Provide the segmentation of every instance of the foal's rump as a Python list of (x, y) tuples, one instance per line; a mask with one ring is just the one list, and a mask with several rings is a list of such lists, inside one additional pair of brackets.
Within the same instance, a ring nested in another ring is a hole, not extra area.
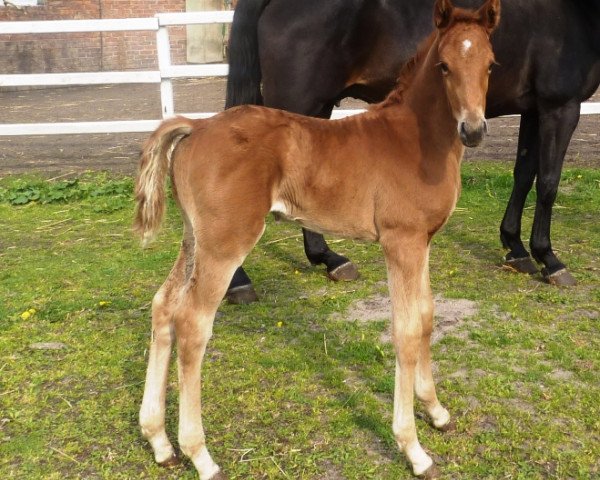
[(193, 226), (195, 232), (211, 230), (218, 238), (220, 230), (228, 231), (230, 235), (250, 231), (254, 237), (257, 230), (261, 229), (272, 202), (272, 193), (280, 177), (274, 151), (281, 150), (285, 135), (281, 134), (287, 127), (286, 115), (269, 115), (269, 111), (256, 109), (252, 107), (241, 107), (226, 111), (209, 119), (193, 120), (181, 117), (165, 120), (143, 146), (136, 188), (137, 211), (134, 227), (146, 243), (155, 236), (160, 226), (165, 208), (165, 182), (168, 173), (172, 181), (174, 196), (186, 217), (199, 220)]

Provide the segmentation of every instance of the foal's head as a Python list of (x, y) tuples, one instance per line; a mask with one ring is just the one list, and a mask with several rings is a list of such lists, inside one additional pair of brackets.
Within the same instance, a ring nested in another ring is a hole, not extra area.
[(461, 140), (465, 146), (472, 147), (479, 145), (487, 131), (487, 123), (484, 116), (489, 75), (494, 62), (494, 58), (489, 37), (498, 24), (500, 16), (500, 0), (489, 0), (476, 12), (469, 11), (454, 7), (450, 0), (437, 0), (434, 10), (434, 18), (440, 37), (438, 52), (439, 60), (438, 67), (443, 78), (448, 98)]

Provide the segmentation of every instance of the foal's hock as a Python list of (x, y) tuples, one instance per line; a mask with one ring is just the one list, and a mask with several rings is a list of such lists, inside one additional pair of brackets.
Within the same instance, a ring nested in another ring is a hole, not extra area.
[(499, 19), (499, 0), (490, 0), (476, 12), (454, 8), (449, 0), (437, 0), (434, 11), (436, 29), (402, 73), (397, 88), (387, 99), (364, 114), (337, 121), (319, 120), (261, 107), (237, 107), (207, 120), (169, 119), (154, 132), (144, 147), (136, 190), (138, 209), (134, 227), (147, 241), (158, 231), (165, 207), (165, 178), (169, 172), (183, 219), (184, 233), (180, 254), (168, 278), (154, 297), (152, 308), (152, 340), (140, 418), (141, 430), (152, 446), (157, 463), (171, 464), (178, 459), (165, 431), (165, 393), (172, 340), (177, 340), (180, 396), (179, 442), (182, 452), (192, 460), (202, 480), (223, 475), (208, 453), (201, 417), (201, 363), (211, 333), (214, 316), (233, 274), (263, 233), (267, 213), (276, 212), (315, 231), (380, 242), (385, 255), (392, 304), (393, 340), (396, 356), (393, 429), (399, 448), (405, 453), (416, 475), (435, 476), (435, 466), (417, 439), (413, 409), (413, 390), (425, 406), (435, 428), (446, 429), (450, 421), (449, 413), (438, 401), (432, 376), (429, 344), (433, 323), (433, 302), (429, 283), (428, 260), (431, 237), (447, 222), (460, 192), (460, 163), (465, 147), (479, 144), (487, 131), (484, 115), (489, 72), (494, 59), (489, 38)]

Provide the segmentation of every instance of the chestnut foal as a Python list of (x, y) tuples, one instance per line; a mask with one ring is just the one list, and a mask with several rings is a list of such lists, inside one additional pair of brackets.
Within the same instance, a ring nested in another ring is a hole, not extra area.
[(165, 395), (172, 340), (177, 339), (180, 398), (179, 443), (182, 452), (192, 460), (202, 480), (214, 479), (222, 475), (208, 452), (201, 417), (201, 363), (212, 329), (214, 317), (232, 276), (264, 232), (266, 215), (272, 211), (313, 230), (343, 237), (381, 242), (385, 256), (392, 304), (393, 342), (396, 354), (393, 431), (399, 447), (407, 457), (416, 475), (435, 476), (435, 466), (417, 439), (413, 407), (413, 391), (422, 400), (435, 428), (445, 429), (450, 423), (450, 413), (438, 402), (431, 370), (430, 342), (433, 320), (433, 304), (429, 281), (428, 262), (431, 238), (449, 218), (460, 192), (460, 165), (465, 146), (478, 146), (487, 131), (484, 115), (489, 72), (494, 60), (489, 38), (500, 17), (499, 0), (488, 0), (477, 12), (454, 7), (449, 0), (437, 0), (434, 11), (436, 29), (401, 75), (398, 87), (387, 99), (364, 114), (336, 121), (321, 120), (257, 106), (240, 106), (203, 121), (175, 118), (164, 122), (145, 143), (136, 190), (138, 207), (135, 228), (147, 241), (158, 231), (165, 207), (165, 177), (170, 173), (174, 194), (183, 215), (184, 233), (180, 254), (168, 278), (156, 294), (152, 306), (152, 340), (140, 418), (141, 430), (152, 446), (157, 463), (169, 465), (178, 459), (165, 431)]

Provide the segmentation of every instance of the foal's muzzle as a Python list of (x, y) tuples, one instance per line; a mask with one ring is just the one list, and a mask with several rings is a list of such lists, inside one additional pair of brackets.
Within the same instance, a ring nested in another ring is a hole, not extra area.
[(470, 122), (464, 121), (460, 123), (459, 128), (459, 132), (462, 143), (467, 147), (475, 147), (479, 145), (483, 140), (488, 131), (487, 122), (484, 118), (481, 122)]

